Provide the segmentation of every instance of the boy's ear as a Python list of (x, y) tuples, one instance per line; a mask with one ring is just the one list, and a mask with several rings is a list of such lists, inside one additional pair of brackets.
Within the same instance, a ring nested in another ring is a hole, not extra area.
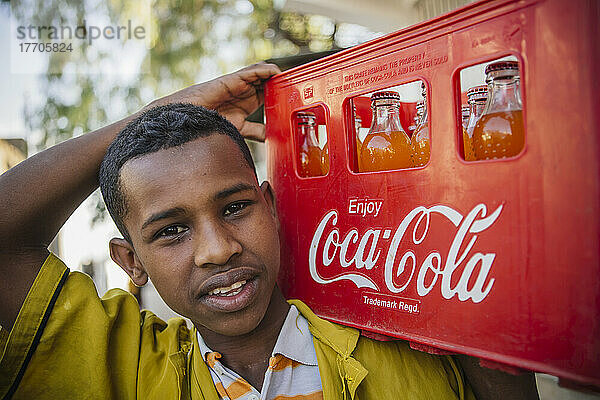
[(263, 196), (269, 207), (272, 215), (276, 222), (277, 228), (279, 232), (280, 225), (277, 213), (276, 204), (276, 199), (273, 190), (268, 181), (264, 181), (260, 186)]
[(114, 238), (109, 241), (110, 255), (114, 262), (118, 264), (130, 277), (134, 284), (139, 287), (144, 286), (148, 280), (148, 276), (136, 255), (132, 245), (124, 239), (120, 238)]

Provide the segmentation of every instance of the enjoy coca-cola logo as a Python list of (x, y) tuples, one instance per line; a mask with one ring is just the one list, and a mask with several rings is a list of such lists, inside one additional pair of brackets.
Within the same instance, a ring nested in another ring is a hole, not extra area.
[[(309, 254), (309, 267), (311, 276), (316, 283), (325, 284), (345, 280), (351, 281), (359, 288), (368, 288), (379, 292), (383, 292), (372, 278), (373, 268), (383, 262), (384, 280), (387, 291), (393, 294), (403, 293), (411, 284), (416, 286), (416, 293), (422, 297), (430, 293), (438, 284), (443, 298), (450, 299), (456, 295), (460, 301), (470, 300), (475, 303), (479, 303), (489, 295), (495, 280), (490, 274), (496, 254), (476, 252), (474, 249), (478, 238), (477, 234), (491, 227), (501, 214), (503, 206), (501, 205), (488, 216), (486, 204), (478, 204), (465, 216), (448, 206), (438, 205), (427, 207), (419, 206), (410, 211), (399, 224), (393, 235), (391, 229), (367, 229), (361, 236), (355, 227), (342, 235), (337, 227), (338, 219), (338, 210), (331, 210), (324, 215), (316, 229), (311, 242)], [(438, 251), (432, 251), (422, 260), (418, 260), (414, 248), (400, 248), (400, 243), (413, 223), (411, 243), (417, 247), (424, 241), (431, 229), (430, 223), (432, 214), (439, 214), (445, 217), (457, 228), (445, 257)], [(348, 271), (324, 279), (324, 272), (335, 262)], [(380, 239), (391, 239), (384, 259)], [(362, 214), (355, 206), (357, 200), (350, 201), (349, 213)], [(379, 211), (375, 202), (371, 209)], [(468, 235), (468, 244), (462, 246)], [(473, 274), (475, 279), (468, 285)], [(366, 208), (369, 203), (363, 202)]]

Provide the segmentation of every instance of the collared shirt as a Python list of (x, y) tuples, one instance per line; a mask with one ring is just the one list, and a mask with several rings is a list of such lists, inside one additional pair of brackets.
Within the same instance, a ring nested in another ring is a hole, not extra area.
[[(0, 331), (0, 399), (31, 400), (77, 399), (82, 398), (132, 400), (192, 399), (219, 400), (210, 370), (201, 355), (195, 329), (188, 329), (182, 317), (165, 322), (149, 311), (141, 311), (133, 295), (115, 288), (99, 298), (90, 276), (71, 271), (54, 255), (50, 255), (42, 266), (25, 300), (10, 333)], [(412, 350), (405, 341), (377, 342), (364, 337), (355, 329), (335, 324), (318, 317), (300, 300), (289, 300), (310, 325), (324, 399), (475, 400), (474, 396), (459, 367), (450, 356), (437, 356)]]
[(210, 349), (198, 333), (198, 343), (204, 360), (209, 367), (210, 373), (219, 395), (222, 400), (263, 400), (296, 399), (310, 400), (323, 399), (321, 381), (313, 339), (308, 327), (308, 322), (298, 311), (296, 307), (292, 305), (285, 320), (269, 361), (269, 366), (265, 374), (262, 391), (256, 389), (235, 372), (222, 364), (219, 360), (221, 354)]

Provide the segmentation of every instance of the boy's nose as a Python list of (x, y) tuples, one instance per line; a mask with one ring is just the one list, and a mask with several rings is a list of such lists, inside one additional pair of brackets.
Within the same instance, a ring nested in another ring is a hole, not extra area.
[(240, 243), (232, 234), (229, 230), (218, 221), (204, 221), (200, 234), (196, 239), (197, 243), (195, 247), (194, 261), (196, 266), (202, 267), (210, 265), (225, 265), (231, 258), (231, 257), (242, 252), (242, 247)]

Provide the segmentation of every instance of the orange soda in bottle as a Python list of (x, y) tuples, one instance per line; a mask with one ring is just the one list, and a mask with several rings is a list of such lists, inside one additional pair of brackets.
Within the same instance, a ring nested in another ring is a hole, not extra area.
[(463, 134), (464, 156), (466, 161), (474, 161), (476, 159), (473, 147), (473, 132), (476, 125), (484, 110), (488, 95), (488, 89), (487, 84), (468, 88), (467, 95), (468, 101), (470, 108), (470, 114), (466, 129), (464, 129)]
[(512, 157), (520, 153), (524, 146), (524, 133), (522, 111), (522, 105), (520, 93), (519, 64), (515, 61), (500, 61), (489, 64), (485, 70), (488, 87), (488, 98), (481, 116), (473, 131), (473, 145), (475, 157), (478, 160)]
[(300, 147), (298, 164), (300, 176), (307, 177), (324, 175), (322, 169), (322, 158), (316, 131), (316, 117), (314, 113), (310, 112), (300, 112), (296, 114), (298, 139), (300, 142)]
[(397, 92), (389, 91), (375, 92), (371, 97), (371, 104), (373, 115), (372, 124), (367, 135), (362, 143), (359, 160), (359, 172), (388, 170), (412, 167), (411, 146), (409, 137), (402, 128), (400, 121), (400, 97)]
[[(472, 141), (468, 140), (467, 132), (466, 130), (470, 114), (470, 106), (462, 104), (461, 107), (461, 123), (463, 143), (463, 150), (466, 160), (467, 158), (467, 153), (472, 152)], [(471, 149), (466, 147), (470, 145)]]
[(420, 118), (411, 139), (411, 143), (413, 156), (413, 162), (415, 167), (419, 167), (425, 165), (429, 161), (430, 155), (429, 129), (428, 122), (427, 99), (426, 87), (424, 83), (421, 84), (423, 101), (418, 103), (417, 107), (422, 109)]

